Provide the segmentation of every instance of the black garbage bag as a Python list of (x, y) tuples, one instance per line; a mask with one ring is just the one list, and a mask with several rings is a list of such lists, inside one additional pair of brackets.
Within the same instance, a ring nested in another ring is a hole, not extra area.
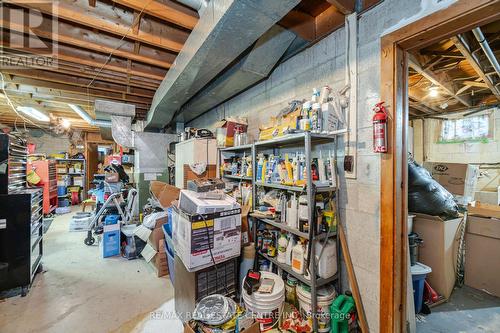
[(459, 208), (454, 199), (453, 195), (435, 180), (432, 177), (428, 171), (413, 160), (409, 160), (408, 167), (408, 208), (410, 212), (422, 213), (435, 216), (439, 216), (443, 218), (456, 218), (459, 214), (458, 210)]

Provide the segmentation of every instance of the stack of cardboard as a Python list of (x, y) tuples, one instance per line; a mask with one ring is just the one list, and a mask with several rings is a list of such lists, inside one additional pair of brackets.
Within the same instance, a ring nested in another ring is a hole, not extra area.
[(500, 298), (500, 206), (487, 204), (478, 202), (474, 202), (468, 205), (468, 215), (467, 230), (465, 240), (466, 247), (465, 258), (465, 284), (476, 289), (483, 290)]
[(450, 297), (455, 283), (457, 258), (460, 235), (459, 229), (464, 217), (448, 220), (443, 220), (438, 216), (434, 216), (423, 214), (411, 213), (415, 215), (413, 227), (413, 232), (417, 233), (423, 242), (419, 249), (418, 261), (432, 268), (432, 272), (428, 274), (426, 279), (434, 290), (447, 299)]
[[(168, 274), (168, 269), (165, 245), (165, 236), (162, 225), (173, 222), (168, 220), (168, 214), (162, 214), (156, 213), (157, 218), (150, 229), (141, 224), (135, 231), (135, 235), (139, 237), (147, 243), (141, 254), (155, 272), (158, 277), (164, 276)], [(173, 201), (178, 199), (179, 193), (179, 189), (173, 186), (157, 181), (152, 181), (150, 185), (150, 191), (159, 202), (162, 207), (165, 208), (169, 207)], [(152, 214), (151, 216), (156, 216)]]

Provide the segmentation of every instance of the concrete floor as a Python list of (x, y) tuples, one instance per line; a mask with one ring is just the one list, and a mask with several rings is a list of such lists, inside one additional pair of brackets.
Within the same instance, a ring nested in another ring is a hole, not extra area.
[(450, 332), (471, 333), (495, 333), (500, 332), (500, 298), (492, 296), (479, 290), (464, 286), (465, 287), (455, 289), (451, 296), (449, 301), (435, 307), (431, 308), (432, 314), (425, 316), (419, 316), (419, 320), (417, 320), (417, 332), (426, 333), (446, 333)]
[(156, 278), (143, 259), (129, 260), (118, 257), (102, 259), (99, 246), (87, 247), (83, 242), (85, 232), (67, 232), (72, 213), (55, 218), (44, 238), (44, 246), (43, 273), (37, 275), (30, 291), (26, 297), (15, 296), (0, 301), (0, 333), (53, 332), (69, 332), (73, 333), (84, 332), (123, 332), (142, 331), (139, 327), (152, 316), (149, 314), (173, 297), (173, 288), (168, 277)]

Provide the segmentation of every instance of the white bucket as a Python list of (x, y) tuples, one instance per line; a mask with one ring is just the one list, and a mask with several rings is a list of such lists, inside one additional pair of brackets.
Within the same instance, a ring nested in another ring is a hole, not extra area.
[(257, 291), (249, 295), (243, 288), (243, 298), (245, 306), (248, 311), (253, 313), (256, 319), (260, 324), (260, 329), (262, 332), (267, 331), (275, 327), (281, 315), (283, 304), (285, 300), (285, 293), (284, 282), (279, 275), (269, 272), (261, 271), (261, 279), (267, 278), (274, 280), (274, 285), (272, 293), (262, 293)]
[(416, 216), (417, 215), (412, 215), (408, 214), (407, 219), (407, 228), (408, 234), (412, 233), (413, 227), (413, 221)]
[[(317, 289), (317, 304), (318, 326), (318, 332), (330, 332), (330, 307), (336, 297), (336, 292), (333, 286), (329, 285)], [(311, 296), (310, 291), (304, 288), (310, 288), (303, 285), (299, 285), (296, 290), (299, 303), (299, 311), (303, 319), (308, 318), (308, 319), (312, 325), (311, 311), (312, 313)]]

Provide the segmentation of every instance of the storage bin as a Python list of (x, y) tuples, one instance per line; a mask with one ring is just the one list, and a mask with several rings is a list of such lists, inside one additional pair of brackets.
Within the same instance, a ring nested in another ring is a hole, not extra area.
[(119, 255), (120, 253), (120, 225), (116, 223), (112, 225), (104, 225), (104, 231), (102, 239), (102, 250), (103, 258)]
[(67, 187), (65, 186), (57, 186), (57, 195), (60, 196), (65, 196), (67, 193)]
[(167, 257), (167, 261), (169, 273), (169, 275), (172, 285), (174, 285), (175, 267), (175, 263), (174, 254), (171, 254), (166, 247), (165, 249)]
[(413, 266), (411, 266), (411, 270), (413, 286), (414, 296), (414, 301), (415, 313), (419, 313), (422, 308), (423, 300), (424, 284), (426, 277), (432, 270), (431, 268), (418, 262)]
[(166, 246), (168, 251), (172, 254), (174, 254), (175, 253), (174, 248), (172, 237), (168, 234), (167, 229), (167, 227), (168, 223), (164, 224), (163, 223), (162, 228), (165, 236)]

